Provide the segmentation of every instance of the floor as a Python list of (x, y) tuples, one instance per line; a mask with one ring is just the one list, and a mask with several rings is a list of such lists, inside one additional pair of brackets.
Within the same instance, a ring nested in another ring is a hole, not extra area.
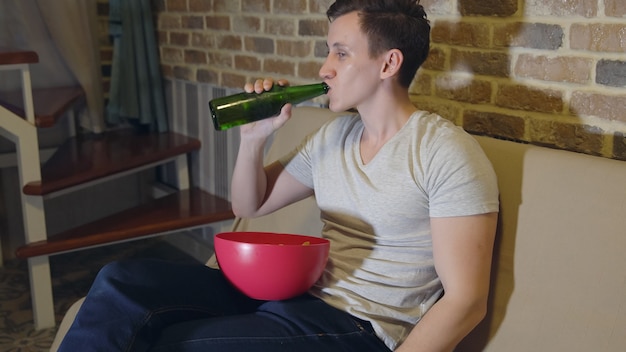
[[(108, 262), (122, 258), (144, 257), (183, 261), (196, 261), (194, 259), (159, 238), (154, 238), (65, 254), (51, 257), (50, 261), (53, 285), (54, 300), (57, 323), (61, 321), (64, 313), (77, 299), (85, 295), (99, 269)], [(0, 270), (0, 352), (39, 352), (48, 351), (56, 332), (56, 328), (40, 330), (34, 330), (30, 302), (28, 275), (26, 261), (20, 260), (9, 260)]]

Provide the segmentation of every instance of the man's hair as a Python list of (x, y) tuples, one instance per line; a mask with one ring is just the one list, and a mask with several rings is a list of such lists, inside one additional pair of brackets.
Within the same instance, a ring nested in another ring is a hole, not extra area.
[(331, 22), (343, 15), (353, 12), (359, 13), (361, 29), (368, 38), (370, 56), (375, 57), (390, 49), (399, 49), (405, 58), (399, 73), (399, 83), (405, 87), (409, 87), (418, 69), (426, 59), (429, 53), (430, 37), (430, 25), (423, 7), (418, 0), (338, 0), (330, 6), (326, 14)]

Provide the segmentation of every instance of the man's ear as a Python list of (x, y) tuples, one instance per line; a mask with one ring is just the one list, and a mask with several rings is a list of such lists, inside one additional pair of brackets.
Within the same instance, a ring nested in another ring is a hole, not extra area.
[(381, 78), (386, 78), (391, 77), (398, 74), (404, 59), (402, 52), (398, 49), (391, 49), (384, 54), (384, 59), (381, 71)]

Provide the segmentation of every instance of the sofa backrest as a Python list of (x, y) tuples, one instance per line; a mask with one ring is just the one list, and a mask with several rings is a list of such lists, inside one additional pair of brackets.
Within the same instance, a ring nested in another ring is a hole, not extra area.
[(626, 345), (626, 162), (483, 137), (476, 137), (490, 159), (498, 175), (501, 203), (500, 223), (495, 253), (489, 314), (481, 324), (459, 347), (458, 351), (624, 351)]

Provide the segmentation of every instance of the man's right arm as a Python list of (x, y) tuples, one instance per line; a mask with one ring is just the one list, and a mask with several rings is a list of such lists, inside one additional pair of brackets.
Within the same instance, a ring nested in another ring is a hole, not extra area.
[[(270, 135), (282, 126), (291, 116), (291, 104), (286, 104), (278, 116), (240, 126), (240, 132), (241, 140), (238, 154), (231, 183), (231, 200), (233, 211), (237, 217), (256, 217), (270, 213), (296, 201), (306, 198), (313, 193), (312, 189), (302, 184), (289, 174), (279, 162), (275, 162), (265, 167), (263, 164), (265, 145)], [(257, 81), (254, 88), (256, 92), (260, 81)], [(251, 86), (247, 86), (246, 90), (251, 92)]]

